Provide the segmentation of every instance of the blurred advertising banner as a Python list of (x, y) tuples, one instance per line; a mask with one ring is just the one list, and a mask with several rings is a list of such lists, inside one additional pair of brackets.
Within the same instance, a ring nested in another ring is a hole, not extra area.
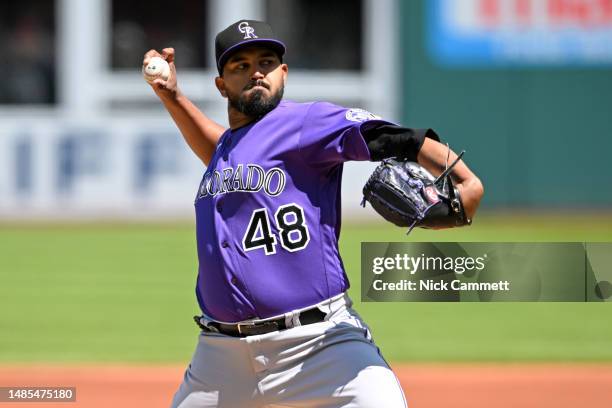
[[(172, 219), (193, 217), (194, 211), (193, 204), (206, 167), (189, 149), (178, 130), (166, 114), (155, 116), (122, 115), (72, 119), (50, 116), (44, 117), (4, 118), (0, 123), (0, 220), (55, 219), (106, 219), (121, 218), (150, 220), (164, 217)], [(360, 208), (362, 186), (376, 163), (349, 163), (346, 167), (346, 175), (343, 190), (345, 215), (358, 214), (360, 218), (377, 216), (373, 210)]]
[(426, 13), (427, 49), (431, 57), (442, 66), (470, 67), (519, 66), (612, 66), (612, 0), (428, 0)]
[(98, 117), (91, 120), (75, 120), (52, 118), (28, 118), (21, 120), (3, 120), (0, 126), (0, 218), (19, 219), (40, 216), (86, 217), (93, 216), (126, 216), (135, 217), (154, 214), (188, 216), (193, 213), (193, 202), (204, 168), (187, 147), (178, 131), (167, 118), (132, 118), (128, 119)]
[(362, 243), (361, 253), (362, 301), (387, 302), (399, 301), (422, 302), (495, 302), (515, 301), (548, 302), (595, 302), (612, 301), (612, 272), (609, 266), (612, 262), (612, 243), (557, 242), (553, 243), (485, 243), (481, 242), (449, 243), (418, 242), (406, 243), (399, 242), (389, 243), (378, 242), (374, 243)]

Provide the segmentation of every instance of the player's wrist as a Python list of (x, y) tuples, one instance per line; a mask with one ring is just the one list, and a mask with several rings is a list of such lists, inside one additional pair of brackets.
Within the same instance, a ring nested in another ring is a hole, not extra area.
[(181, 91), (177, 88), (171, 90), (167, 89), (165, 90), (161, 90), (156, 93), (160, 100), (165, 104), (179, 104), (185, 100), (186, 98)]
[(479, 178), (474, 176), (457, 185), (466, 214), (469, 219), (473, 219), (484, 193), (484, 188)]

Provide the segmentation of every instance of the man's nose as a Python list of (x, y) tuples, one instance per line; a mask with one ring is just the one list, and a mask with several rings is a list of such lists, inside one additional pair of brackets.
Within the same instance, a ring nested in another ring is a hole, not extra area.
[(265, 76), (262, 72), (256, 69), (252, 74), (251, 76), (251, 80), (254, 80), (263, 79)]

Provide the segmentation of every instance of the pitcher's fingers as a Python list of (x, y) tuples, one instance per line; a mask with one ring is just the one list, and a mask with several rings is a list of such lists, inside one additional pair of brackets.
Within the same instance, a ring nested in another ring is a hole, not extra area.
[(176, 67), (173, 61), (169, 61), (169, 64), (171, 75), (176, 75)]
[(152, 57), (159, 56), (157, 57), (161, 56), (157, 50), (153, 49), (151, 49), (145, 53), (143, 60), (143, 66), (146, 66)]
[(174, 58), (175, 52), (174, 48), (170, 47), (168, 48), (164, 48), (162, 51), (162, 57), (169, 63), (174, 62)]
[(152, 80), (152, 85), (156, 87), (158, 89), (166, 89), (168, 83), (162, 79), (160, 78), (158, 78), (153, 81)]

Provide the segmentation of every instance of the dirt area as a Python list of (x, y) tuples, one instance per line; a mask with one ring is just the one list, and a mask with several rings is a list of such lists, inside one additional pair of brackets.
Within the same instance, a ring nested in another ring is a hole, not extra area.
[[(591, 408), (612, 406), (612, 365), (562, 364), (407, 364), (397, 364), (393, 367), (404, 389), (411, 408), (478, 408), (482, 407), (493, 408), (520, 407)], [(39, 407), (98, 408), (146, 407), (151, 408), (167, 408), (174, 392), (182, 378), (184, 366), (122, 366), (118, 365), (90, 366), (31, 366), (0, 366), (0, 387), (17, 386), (75, 386), (77, 390), (77, 403), (0, 403), (0, 406), (11, 406), (17, 408)]]
[(552, 364), (543, 365), (527, 364), (481, 365), (399, 365), (393, 367), (405, 391), (411, 408), (447, 407), (452, 408), (479, 408), (483, 407), (498, 408), (551, 408), (583, 408), (612, 407), (612, 365), (586, 365)]

